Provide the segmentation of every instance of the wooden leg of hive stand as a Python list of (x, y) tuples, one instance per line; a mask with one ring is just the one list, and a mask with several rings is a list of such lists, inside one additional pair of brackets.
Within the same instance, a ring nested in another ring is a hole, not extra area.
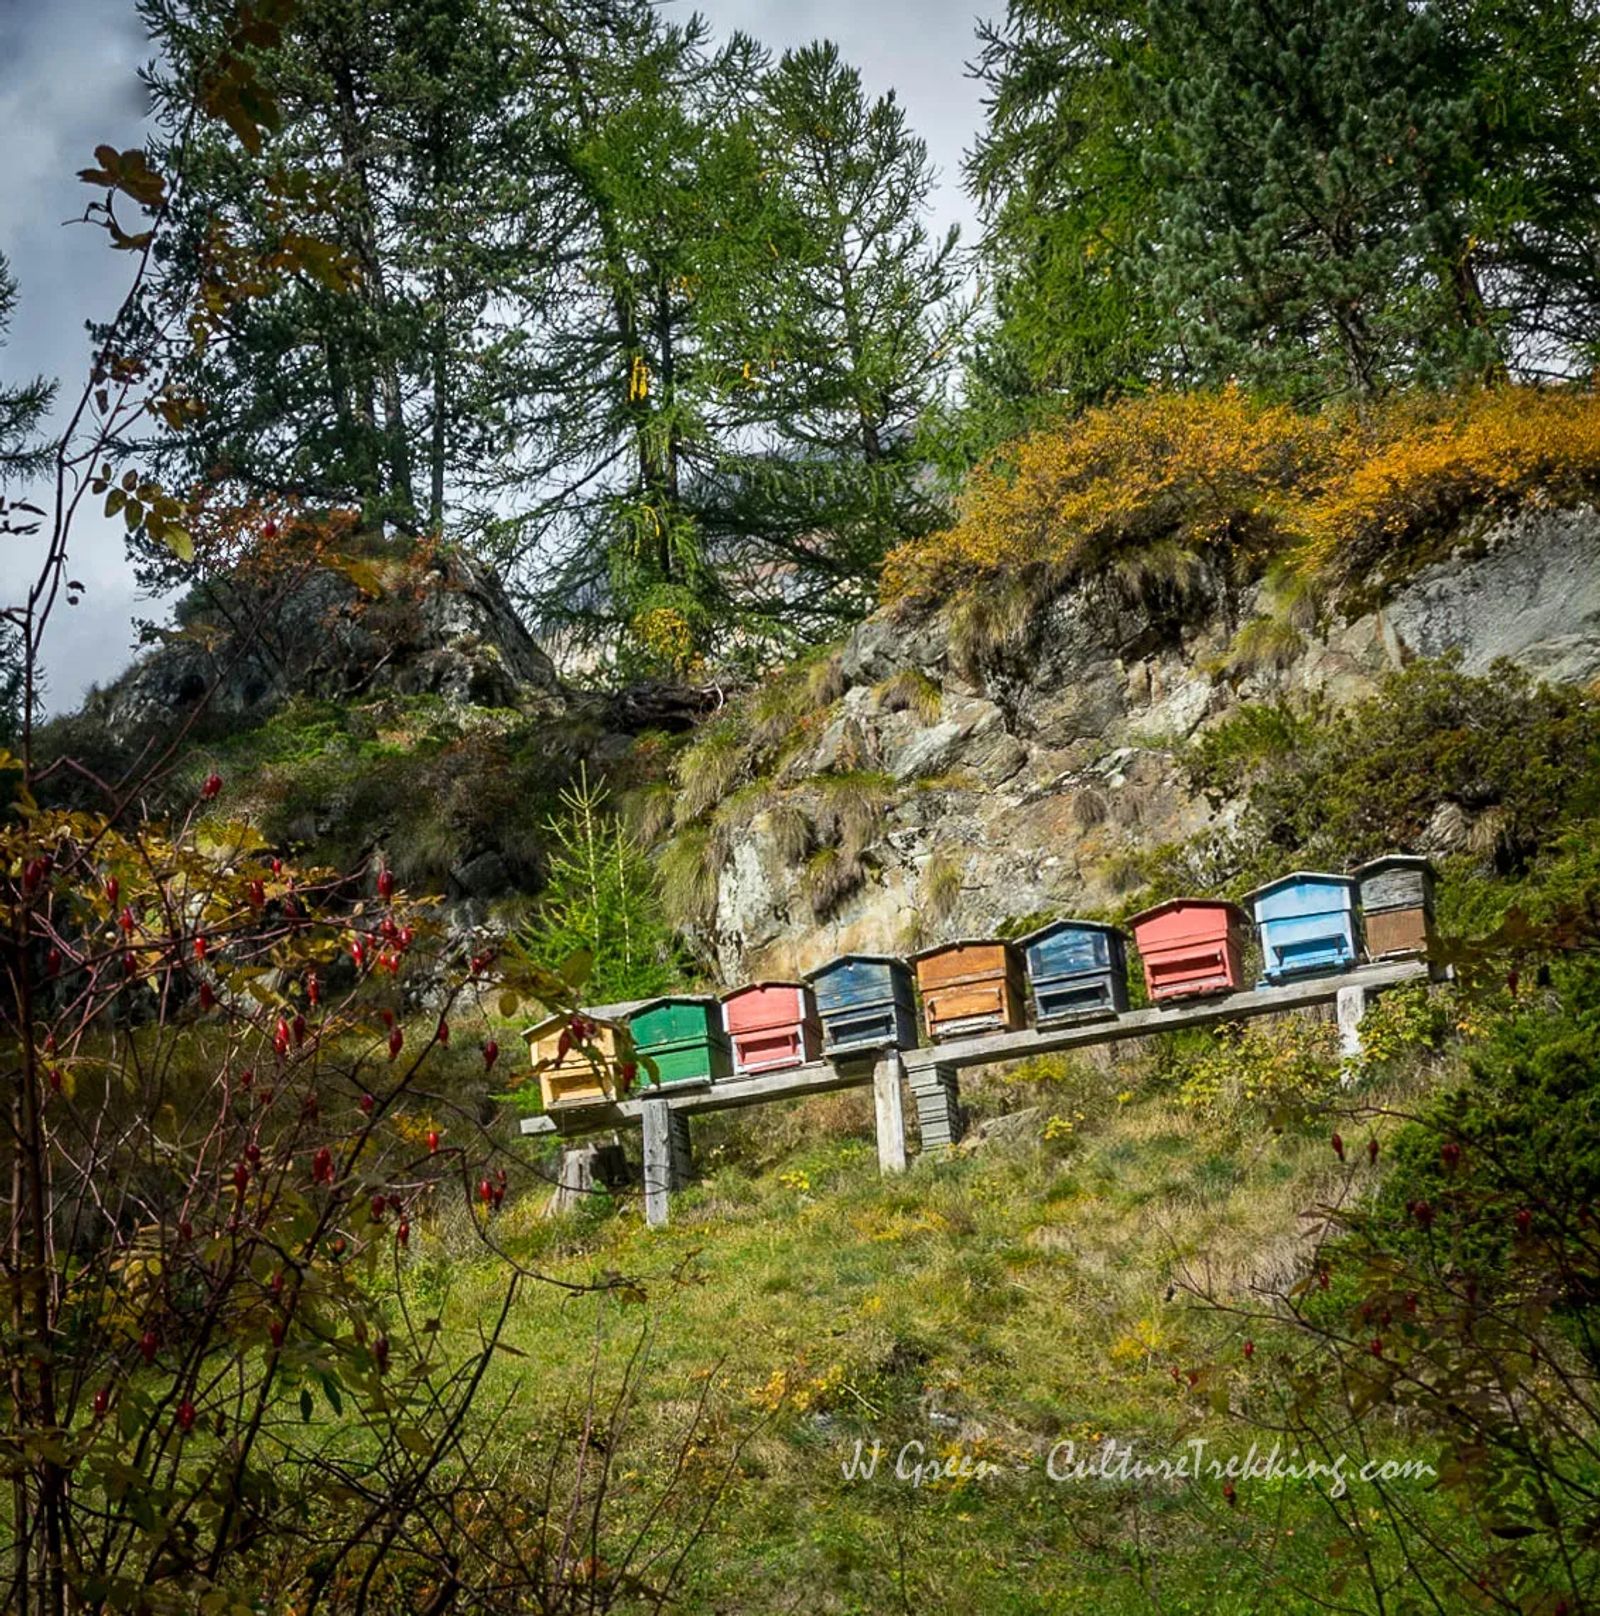
[(922, 1155), (946, 1154), (959, 1140), (963, 1132), (957, 1069), (953, 1067), (937, 1067), (920, 1069), (912, 1085), (917, 1111)]
[(570, 1210), (580, 1204), (593, 1189), (595, 1163), (602, 1147), (591, 1142), (568, 1145), (562, 1149), (556, 1190), (547, 1208), (548, 1213), (552, 1215)]
[(681, 1159), (686, 1154), (687, 1134), (686, 1118), (681, 1131), (670, 1107), (663, 1101), (653, 1100), (642, 1107), (641, 1122), (643, 1149), (643, 1180), (646, 1223), (653, 1228), (666, 1227), (669, 1215), (669, 1191), (678, 1186), (685, 1165)]
[(1369, 997), (1367, 989), (1353, 985), (1339, 989), (1336, 1002), (1336, 1015), (1339, 1032), (1340, 1056), (1346, 1061), (1358, 1060), (1362, 1052), (1361, 1027)]
[(673, 1191), (685, 1188), (691, 1180), (693, 1164), (691, 1128), (689, 1113), (674, 1110), (670, 1113), (668, 1133), (669, 1159), (669, 1186)]
[(881, 1174), (891, 1174), (906, 1171), (907, 1159), (904, 1103), (901, 1085), (905, 1070), (898, 1050), (888, 1050), (877, 1063), (874, 1074), (874, 1093), (878, 1157)]

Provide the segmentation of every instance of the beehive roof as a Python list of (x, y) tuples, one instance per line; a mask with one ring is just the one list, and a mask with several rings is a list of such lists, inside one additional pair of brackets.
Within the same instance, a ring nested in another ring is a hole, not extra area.
[(1296, 870), (1264, 883), (1244, 895), (1243, 902), (1248, 903), (1260, 896), (1298, 882), (1319, 882), (1348, 887), (1354, 883), (1354, 876), (1322, 871)]
[(1025, 948), (1062, 929), (1093, 930), (1119, 936), (1125, 936), (1122, 928), (1109, 923), (1067, 917), (1052, 921), (1015, 940), (1017, 946)]
[(1186, 897), (1167, 900), (1131, 917), (1127, 923), (1130, 928), (1135, 927), (1162, 914), (1181, 908), (1201, 908), (1229, 910), (1248, 924), (1250, 917), (1239, 905), (1229, 900), (1199, 897)]
[(1392, 866), (1406, 866), (1432, 870), (1432, 862), (1427, 856), (1395, 852), (1384, 854), (1355, 866), (1351, 873), (1354, 879), (1382, 868)]
[(910, 964), (958, 948), (975, 946), (1012, 948), (1016, 945), (1013, 940), (994, 937), (968, 937), (949, 940), (923, 949), (909, 957)]
[(841, 965), (853, 962), (859, 962), (894, 965), (906, 963), (900, 956), (872, 953), (852, 953), (834, 957), (823, 964), (804, 973), (802, 979), (807, 982)]

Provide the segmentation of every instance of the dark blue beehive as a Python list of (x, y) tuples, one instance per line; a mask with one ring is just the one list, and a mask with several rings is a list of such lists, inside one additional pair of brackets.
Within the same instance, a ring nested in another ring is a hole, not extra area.
[(1259, 929), (1263, 958), (1263, 984), (1276, 984), (1306, 975), (1349, 969), (1357, 962), (1355, 907), (1355, 883), (1350, 877), (1316, 872), (1297, 871), (1258, 888), (1246, 897)]
[(1036, 1026), (1046, 1027), (1122, 1014), (1128, 1008), (1125, 935), (1114, 927), (1095, 922), (1069, 919), (1052, 922), (1020, 939), (1034, 1001)]
[(805, 975), (812, 987), (822, 1028), (824, 1056), (866, 1054), (881, 1048), (914, 1048), (917, 1042), (916, 1019), (911, 973), (904, 960), (884, 955), (846, 955), (835, 959)]

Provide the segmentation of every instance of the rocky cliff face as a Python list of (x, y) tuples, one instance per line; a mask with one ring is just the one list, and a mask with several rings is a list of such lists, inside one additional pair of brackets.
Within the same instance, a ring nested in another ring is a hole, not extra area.
[[(1479, 673), (1504, 656), (1546, 679), (1588, 682), (1600, 675), (1600, 513), (1582, 510), (1528, 512), (1501, 523), (1411, 579), (1377, 611), (1312, 631), (1279, 621), (1265, 588), (1235, 601), (1214, 577), (1190, 580), (1181, 601), (1136, 602), (1111, 579), (1094, 579), (1060, 596), (1033, 617), (1023, 641), (984, 659), (981, 674), (964, 669), (946, 617), (910, 623), (880, 615), (857, 628), (837, 661), (846, 689), (811, 737), (786, 757), (776, 783), (798, 789), (823, 771), (870, 771), (880, 792), (862, 848), (859, 884), (818, 919), (815, 887), (780, 808), (765, 807), (729, 833), (705, 936), (727, 981), (802, 971), (841, 951), (896, 949), (969, 933), (990, 933), (1002, 922), (1031, 914), (1108, 906), (1117, 901), (1119, 856), (1198, 833), (1219, 818), (1187, 791), (1176, 755), (1185, 742), (1247, 701), (1318, 689), (1340, 703), (1368, 692), (1381, 674), (1413, 657), (1458, 653), (1465, 671)], [(1238, 655), (1253, 629), (1270, 655)], [(924, 695), (908, 702), (908, 681)]]
[(235, 579), (188, 603), (183, 627), (92, 700), (87, 711), (121, 735), (180, 716), (210, 694), (211, 716), (257, 719), (294, 695), (339, 702), (431, 694), (462, 705), (559, 713), (565, 702), (553, 666), (516, 615), (496, 577), (455, 554), (441, 553), (425, 563), (367, 561), (344, 570), (319, 566), (284, 596)]

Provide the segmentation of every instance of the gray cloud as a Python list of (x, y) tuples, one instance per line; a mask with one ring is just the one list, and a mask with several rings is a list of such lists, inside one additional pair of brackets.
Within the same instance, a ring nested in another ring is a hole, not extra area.
[[(0, 0), (0, 245), (22, 287), (8, 346), (0, 350), (0, 379), (41, 373), (61, 379), (63, 403), (81, 386), (88, 353), (84, 322), (110, 315), (126, 287), (129, 261), (110, 251), (97, 231), (65, 222), (79, 216), (91, 193), (74, 177), (101, 141), (124, 147), (139, 142), (144, 101), (137, 74), (149, 51), (128, 0)], [(935, 206), (937, 224), (959, 223), (970, 238), (972, 210), (960, 186), (960, 158), (981, 118), (977, 87), (964, 75), (973, 47), (974, 15), (967, 0), (715, 0), (699, 5), (719, 34), (742, 28), (776, 50), (830, 37), (859, 68), (872, 94), (894, 88), (942, 176)], [(89, 686), (113, 678), (127, 662), (134, 642), (133, 618), (162, 616), (164, 604), (140, 599), (125, 561), (120, 529), (90, 511), (76, 527), (71, 572), (89, 586), (82, 605), (58, 608), (44, 649), (49, 707), (58, 712), (76, 706)], [(25, 587), (38, 552), (11, 540), (0, 552), (0, 599), (14, 601)]]

